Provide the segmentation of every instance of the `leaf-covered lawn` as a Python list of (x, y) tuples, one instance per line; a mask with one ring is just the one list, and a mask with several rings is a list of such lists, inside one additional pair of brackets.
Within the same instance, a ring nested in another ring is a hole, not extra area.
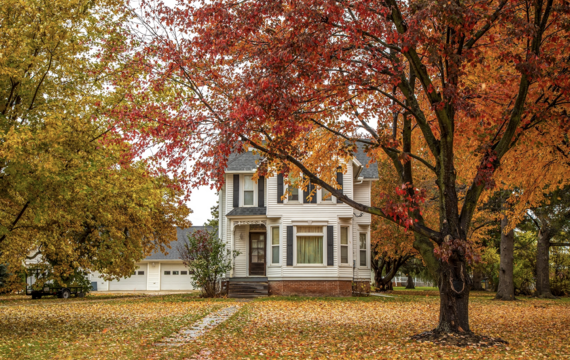
[(444, 347), (407, 341), (408, 336), (433, 328), (436, 323), (439, 302), (436, 296), (399, 296), (395, 298), (300, 298), (296, 297), (259, 299), (242, 305), (240, 311), (231, 319), (203, 337), (179, 348), (159, 348), (151, 345), (190, 324), (210, 312), (236, 303), (229, 300), (205, 301), (188, 295), (160, 296), (99, 301), (91, 300), (80, 302), (51, 301), (34, 305), (0, 306), (0, 359), (229, 359), (252, 358), (324, 359), (397, 358), (431, 359), (450, 358), (505, 359), (570, 358), (570, 299), (550, 300), (523, 299), (513, 303), (495, 302), (487, 295), (472, 298), (470, 311), (472, 328), (476, 333), (500, 337), (510, 342), (507, 347), (480, 349)]
[(496, 359), (515, 358), (519, 359), (570, 358), (570, 303), (561, 301), (524, 300), (509, 304), (480, 298), (473, 301), (470, 310), (472, 317), (472, 328), (477, 333), (501, 337), (511, 343), (507, 347), (482, 349), (441, 347), (430, 344), (408, 341), (407, 337), (433, 328), (437, 320), (439, 301), (433, 297), (414, 297), (394, 299), (376, 298), (341, 300), (322, 299), (300, 300), (283, 299), (258, 301), (247, 304), (237, 316), (204, 338), (171, 353), (173, 359), (177, 351), (184, 358), (199, 358), (198, 353), (214, 359), (249, 358), (291, 358), (316, 359), (405, 358), (420, 359), (459, 358)]
[(164, 297), (149, 297), (130, 299), (104, 300), (68, 301), (60, 299), (56, 300), (34, 302), (28, 301), (26, 305), (0, 306), (0, 359), (142, 359), (155, 350), (151, 344), (223, 305), (219, 302), (205, 301), (186, 296), (166, 296)]

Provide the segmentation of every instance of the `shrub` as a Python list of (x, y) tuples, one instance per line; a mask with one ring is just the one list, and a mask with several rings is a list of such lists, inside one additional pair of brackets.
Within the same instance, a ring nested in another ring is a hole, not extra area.
[(192, 275), (192, 285), (201, 289), (204, 297), (215, 297), (219, 295), (221, 291), (221, 284), (220, 279), (231, 270), (233, 261), (240, 253), (236, 251), (231, 252), (226, 249), (226, 245), (218, 237), (215, 231), (201, 230), (197, 230), (188, 236), (188, 241), (178, 249), (183, 262)]

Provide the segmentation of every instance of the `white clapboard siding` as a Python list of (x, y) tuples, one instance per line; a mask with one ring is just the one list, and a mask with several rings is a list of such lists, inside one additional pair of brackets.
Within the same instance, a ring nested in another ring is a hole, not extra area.
[(248, 276), (247, 272), (248, 262), (248, 254), (247, 252), (248, 248), (247, 244), (249, 240), (249, 226), (245, 225), (237, 226), (234, 231), (235, 240), (234, 249), (241, 253), (234, 261), (234, 277), (243, 277)]

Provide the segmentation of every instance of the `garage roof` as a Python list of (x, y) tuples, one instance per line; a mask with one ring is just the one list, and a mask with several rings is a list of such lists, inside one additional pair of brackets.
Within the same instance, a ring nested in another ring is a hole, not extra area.
[(211, 227), (201, 226), (196, 226), (184, 229), (177, 228), (177, 240), (170, 243), (171, 249), (165, 249), (166, 254), (157, 249), (149, 256), (144, 260), (180, 260), (180, 256), (178, 251), (178, 247), (183, 245), (187, 239), (188, 235), (198, 230), (203, 230), (207, 228), (209, 230), (213, 229)]

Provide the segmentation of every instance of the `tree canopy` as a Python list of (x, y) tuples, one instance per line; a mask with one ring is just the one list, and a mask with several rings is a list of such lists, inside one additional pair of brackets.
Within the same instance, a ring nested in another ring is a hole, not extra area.
[[(262, 175), (284, 173), (303, 174), (305, 180), (322, 187), (353, 208), (379, 216), (415, 232), (414, 247), (432, 270), (440, 274), (441, 305), (438, 332), (469, 332), (468, 310), (469, 278), (465, 272), (475, 254), (468, 236), (482, 193), (497, 186), (497, 180), (518, 182), (528, 196), (538, 193), (528, 181), (514, 180), (516, 172), (523, 171), (529, 179), (541, 172), (539, 156), (547, 156), (551, 173), (556, 175), (548, 183), (557, 188), (568, 180), (568, 145), (569, 46), (568, 34), (569, 9), (564, 1), (538, 0), (532, 2), (496, 0), (490, 2), (468, 1), (293, 1), (251, 1), (241, 2), (180, 3), (172, 9), (159, 2), (147, 2), (138, 13), (138, 31), (133, 32), (131, 65), (129, 96), (132, 100), (120, 116), (127, 132), (143, 146), (158, 143), (164, 146), (155, 158), (185, 172), (184, 161), (193, 156), (196, 164), (189, 173), (193, 185), (204, 183), (209, 176), (222, 186), (224, 169), (230, 153), (252, 149), (265, 155), (257, 171)], [(400, 203), (382, 207), (361, 204), (339, 192), (334, 172), (353, 155), (357, 144), (363, 144), (371, 158), (388, 157), (398, 176)], [(427, 223), (421, 213), (427, 189), (422, 189), (412, 162), (424, 167), (437, 187), (438, 219), (434, 224)], [(155, 98), (150, 107), (136, 99)]]

